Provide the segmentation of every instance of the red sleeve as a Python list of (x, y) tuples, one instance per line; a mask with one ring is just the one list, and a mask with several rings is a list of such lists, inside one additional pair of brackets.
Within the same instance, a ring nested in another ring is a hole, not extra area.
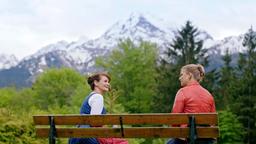
[(183, 90), (179, 90), (176, 95), (172, 110), (172, 113), (180, 113), (184, 112), (184, 95), (182, 91)]

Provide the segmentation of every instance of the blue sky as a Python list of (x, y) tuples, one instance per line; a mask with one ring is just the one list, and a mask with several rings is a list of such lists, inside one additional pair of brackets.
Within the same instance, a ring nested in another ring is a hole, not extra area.
[(256, 26), (256, 0), (0, 0), (0, 54), (13, 54), (19, 58), (35, 53), (39, 49), (47, 45), (61, 40), (65, 40), (69, 42), (78, 40), (82, 36), (92, 39), (98, 37), (102, 34), (113, 24), (118, 21), (128, 17), (132, 12), (146, 13), (166, 21), (172, 25), (179, 27), (184, 24), (186, 20), (191, 20), (195, 26), (206, 31), (216, 39), (220, 39), (227, 36), (243, 34), (252, 26)]

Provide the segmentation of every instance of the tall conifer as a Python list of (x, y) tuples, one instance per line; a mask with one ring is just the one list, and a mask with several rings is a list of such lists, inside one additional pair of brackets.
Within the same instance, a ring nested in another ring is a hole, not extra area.
[(245, 138), (245, 142), (247, 143), (254, 144), (256, 143), (256, 32), (251, 28), (250, 28), (244, 37), (243, 44), (247, 49), (246, 53), (240, 54), (240, 57), (238, 63), (238, 74), (240, 75), (240, 79), (239, 82), (240, 86), (237, 93), (237, 98), (233, 106), (233, 111), (237, 114), (239, 119), (243, 124), (246, 129), (247, 134)]
[(190, 21), (186, 21), (185, 25), (179, 30), (177, 30), (175, 37), (169, 45), (166, 50), (163, 57), (160, 62), (160, 66), (158, 68), (159, 77), (157, 78), (158, 86), (158, 94), (154, 99), (154, 103), (163, 105), (160, 107), (155, 107), (155, 112), (169, 112), (171, 111), (176, 92), (177, 92), (180, 86), (179, 79), (178, 81), (179, 76), (180, 68), (186, 64), (195, 63), (195, 64), (200, 63), (204, 65), (207, 65), (206, 49), (203, 49), (203, 41), (200, 37), (200, 31), (196, 27), (192, 25)]

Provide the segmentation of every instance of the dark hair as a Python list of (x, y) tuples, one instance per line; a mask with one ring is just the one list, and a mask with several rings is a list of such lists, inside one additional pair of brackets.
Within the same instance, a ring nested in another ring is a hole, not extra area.
[(92, 91), (93, 90), (94, 90), (95, 85), (94, 84), (95, 79), (96, 81), (100, 81), (100, 76), (106, 76), (108, 79), (110, 83), (111, 79), (109, 75), (107, 73), (103, 72), (99, 72), (97, 73), (96, 73), (88, 77), (87, 82), (90, 86)]
[(188, 72), (189, 72), (193, 75), (194, 79), (198, 81), (199, 82), (201, 82), (203, 80), (205, 73), (204, 67), (200, 64), (189, 64), (182, 67), (182, 69), (183, 69)]

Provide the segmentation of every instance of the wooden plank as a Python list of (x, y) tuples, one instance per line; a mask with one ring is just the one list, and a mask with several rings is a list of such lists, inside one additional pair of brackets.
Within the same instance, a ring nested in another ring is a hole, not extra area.
[[(177, 114), (157, 113), (153, 113), (151, 114), (126, 114), (116, 115), (112, 114), (102, 115), (53, 115), (54, 117), (54, 121), (56, 125), (71, 125), (86, 124), (95, 125), (93, 126), (99, 125), (97, 126), (104, 125), (116, 125), (120, 124), (120, 118), (122, 118), (123, 125), (124, 124), (168, 124), (166, 125), (175, 124), (184, 124), (188, 123), (188, 120), (189, 116), (194, 115), (196, 118), (196, 123), (198, 124), (202, 124), (217, 125), (218, 123), (217, 117), (217, 113), (198, 114)], [(49, 116), (43, 115), (39, 116), (33, 116), (35, 124), (38, 125), (49, 125)]]
[[(124, 138), (153, 138), (151, 137), (158, 138), (175, 138), (182, 137), (184, 138), (188, 137), (189, 133), (189, 128), (171, 127), (167, 128), (151, 127), (144, 128), (138, 127), (133, 127), (131, 128), (124, 128)], [(112, 137), (121, 138), (122, 134), (120, 128), (89, 128), (91, 129), (85, 128), (60, 128), (62, 129), (57, 129), (57, 137), (63, 138), (70, 137)], [(197, 128), (198, 137), (201, 138), (215, 138), (219, 136), (219, 134), (218, 127), (207, 127), (201, 128)], [(38, 137), (47, 138), (49, 134), (49, 128), (39, 128), (35, 130)]]
[[(200, 138), (215, 138), (219, 137), (219, 127), (198, 127), (197, 130), (197, 134), (199, 137)], [(212, 137), (209, 137), (210, 136)]]

